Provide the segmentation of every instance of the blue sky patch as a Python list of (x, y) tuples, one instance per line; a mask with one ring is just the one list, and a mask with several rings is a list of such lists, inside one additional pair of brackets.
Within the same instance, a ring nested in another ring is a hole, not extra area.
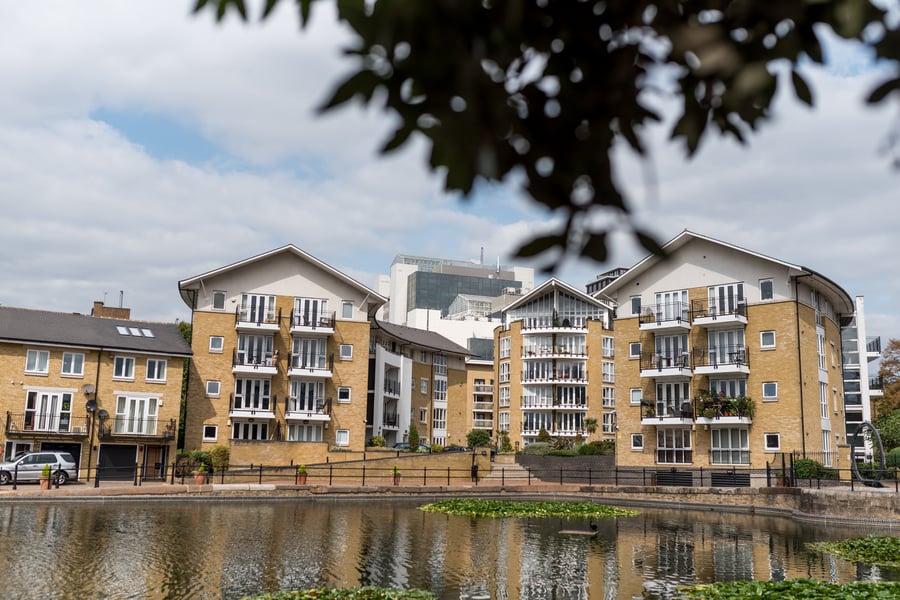
[(193, 164), (205, 163), (222, 158), (220, 148), (212, 144), (195, 130), (187, 127), (168, 117), (148, 113), (120, 111), (105, 109), (98, 109), (91, 114), (92, 119), (104, 122), (117, 130), (132, 143), (142, 146), (149, 155), (160, 160), (179, 160)]

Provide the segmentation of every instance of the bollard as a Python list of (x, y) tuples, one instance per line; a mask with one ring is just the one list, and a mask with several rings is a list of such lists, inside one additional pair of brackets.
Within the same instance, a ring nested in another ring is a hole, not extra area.
[(55, 478), (55, 489), (59, 490), (60, 484), (60, 478), (58, 474), (62, 467), (62, 463), (59, 463), (56, 472), (57, 472), (57, 476)]
[(17, 480), (18, 466), (18, 462), (15, 467), (15, 469), (13, 477), (13, 484), (12, 489), (15, 490), (17, 489)]
[(98, 462), (97, 464), (95, 476), (94, 481), (94, 488), (98, 488), (99, 487), (100, 479), (100, 463)]

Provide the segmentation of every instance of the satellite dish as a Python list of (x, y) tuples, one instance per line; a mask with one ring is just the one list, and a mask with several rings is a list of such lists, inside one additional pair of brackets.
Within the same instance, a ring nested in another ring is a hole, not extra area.
[(92, 399), (87, 402), (85, 406), (85, 410), (89, 413), (93, 413), (97, 410), (98, 406), (96, 400)]
[(101, 409), (98, 413), (98, 415), (101, 420), (106, 419), (110, 416), (107, 410), (103, 409)]
[(92, 384), (87, 384), (83, 385), (81, 389), (84, 394), (93, 394), (95, 390), (95, 386)]

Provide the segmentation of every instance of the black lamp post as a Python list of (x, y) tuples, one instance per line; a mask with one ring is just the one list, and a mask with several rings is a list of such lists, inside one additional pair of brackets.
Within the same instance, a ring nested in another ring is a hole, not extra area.
[(90, 466), (92, 463), (92, 455), (94, 439), (94, 422), (95, 416), (98, 406), (94, 394), (95, 390), (94, 386), (90, 384), (86, 384), (81, 388), (87, 399), (85, 409), (89, 417), (89, 450), (87, 462), (87, 476), (86, 480), (90, 482)]

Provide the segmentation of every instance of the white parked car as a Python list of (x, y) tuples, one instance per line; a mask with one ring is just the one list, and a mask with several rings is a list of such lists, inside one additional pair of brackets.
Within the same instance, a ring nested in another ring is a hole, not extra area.
[(0, 485), (5, 485), (13, 481), (14, 476), (17, 482), (26, 481), (37, 481), (40, 477), (45, 465), (50, 465), (51, 471), (54, 477), (53, 481), (58, 481), (61, 486), (71, 479), (77, 479), (77, 466), (74, 459), (70, 453), (57, 451), (44, 451), (42, 452), (30, 452), (18, 456), (12, 461), (0, 463)]

